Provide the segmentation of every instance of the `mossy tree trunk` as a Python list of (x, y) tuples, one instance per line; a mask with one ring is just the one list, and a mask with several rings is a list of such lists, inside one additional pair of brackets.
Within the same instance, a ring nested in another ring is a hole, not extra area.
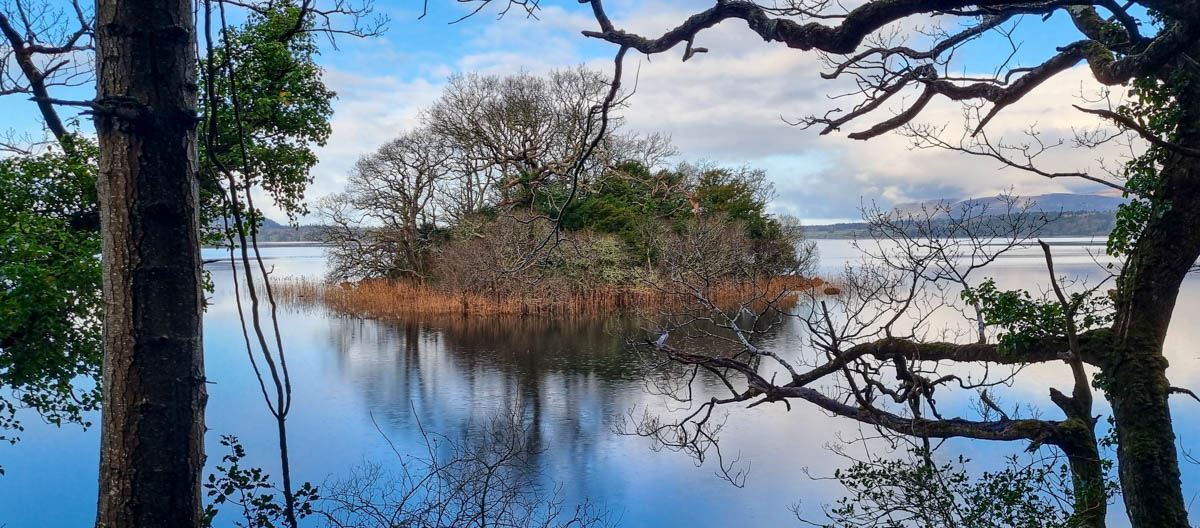
[[(1110, 356), (1104, 360), (1103, 373), (1116, 424), (1120, 481), (1125, 504), (1134, 527), (1141, 528), (1189, 527), (1181, 482), (1176, 442), (1168, 400), (1171, 390), (1166, 374), (1168, 363), (1163, 354), (1163, 347), (1181, 284), (1200, 256), (1200, 158), (1182, 153), (1171, 153), (1163, 164), (1157, 195), (1166, 198), (1155, 205), (1155, 212), (1135, 246), (1118, 283), (1116, 316), (1113, 327), (1115, 341)], [(1193, 149), (1200, 147), (1200, 81), (1176, 79), (1182, 86), (1176, 88), (1178, 111), (1182, 113), (1176, 144)]]

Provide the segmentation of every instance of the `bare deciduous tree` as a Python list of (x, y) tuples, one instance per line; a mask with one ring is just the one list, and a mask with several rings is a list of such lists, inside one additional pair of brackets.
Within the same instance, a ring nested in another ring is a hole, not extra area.
[[(545, 77), (524, 73), (507, 76), (470, 74), (451, 77), (442, 98), (424, 113), (424, 120), (431, 131), (452, 141), (464, 150), (463, 154), (479, 156), (476, 160), (497, 171), (499, 178), (495, 183), (504, 202), (515, 203), (528, 198), (530, 189), (569, 177), (591, 141), (590, 121), (592, 109), (603, 101), (609, 89), (609, 82), (599, 72), (579, 67), (572, 69), (552, 71)], [(602, 148), (587, 160), (588, 168), (583, 172), (593, 176), (605, 166), (608, 157)]]
[(45, 2), (31, 2), (27, 0), (7, 0), (0, 4), (0, 32), (4, 39), (0, 49), (0, 95), (26, 94), (36, 103), (45, 126), (59, 142), (63, 142), (70, 133), (55, 107), (50, 91), (55, 88), (80, 86), (93, 82), (94, 18), (92, 12), (76, 0), (72, 0), (69, 12)]
[(454, 153), (449, 143), (440, 136), (419, 128), (385, 144), (375, 152), (360, 159), (353, 170), (346, 191), (328, 199), (322, 208), (326, 216), (333, 224), (326, 236), (333, 243), (331, 275), (340, 278), (361, 278), (365, 276), (421, 276), (425, 271), (430, 232), (438, 223), (439, 209), (438, 194), (453, 183), (452, 160)]
[[(330, 227), (325, 236), (334, 247), (332, 277), (342, 279), (423, 275), (430, 238), (448, 225), (473, 225), (481, 211), (516, 218), (529, 226), (525, 233), (542, 232), (543, 238), (523, 247), (529, 251), (500, 272), (529, 268), (542, 259), (551, 239), (561, 243), (556, 223), (545, 211), (562, 211), (567, 201), (597, 184), (599, 179), (611, 175), (618, 164), (633, 161), (657, 165), (674, 153), (667, 139), (661, 135), (597, 134), (597, 111), (613, 93), (612, 84), (597, 72), (580, 67), (537, 76), (524, 73), (510, 76), (460, 75), (451, 78), (440, 100), (421, 114), (421, 126), (384, 145), (374, 154), (363, 158), (355, 168), (347, 191), (326, 202), (321, 208)], [(570, 189), (568, 196), (539, 191), (551, 186)], [(618, 128), (615, 117), (609, 127)]]
[[(1035, 209), (1035, 203), (1008, 192), (997, 196), (994, 202), (970, 200), (955, 204), (943, 200), (921, 204), (913, 211), (886, 209), (873, 205), (864, 209), (864, 215), (874, 237), (866, 241), (856, 241), (856, 246), (884, 265), (899, 270), (915, 270), (926, 284), (938, 288), (950, 288), (970, 294), (974, 287), (973, 276), (1014, 247), (1030, 243), (1054, 217)], [(964, 315), (975, 323), (979, 343), (987, 343), (987, 325), (979, 301), (969, 302), (972, 313)]]

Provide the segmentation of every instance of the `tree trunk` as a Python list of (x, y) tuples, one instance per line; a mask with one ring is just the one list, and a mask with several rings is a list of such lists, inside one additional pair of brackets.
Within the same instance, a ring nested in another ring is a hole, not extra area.
[(1102, 462), (1093, 436), (1090, 445), (1081, 445), (1078, 450), (1068, 451), (1068, 460), (1073, 482), (1075, 517), (1075, 526), (1082, 528), (1105, 528), (1108, 504), (1104, 491), (1104, 474)]
[[(1200, 218), (1173, 218), (1152, 223), (1180, 222), (1159, 228), (1162, 233), (1145, 233), (1122, 275), (1119, 290), (1119, 305), (1114, 327), (1114, 348), (1103, 369), (1108, 379), (1108, 395), (1112, 403), (1118, 442), (1119, 471), (1125, 504), (1134, 528), (1188, 527), (1168, 398), (1170, 388), (1166, 375), (1167, 361), (1163, 355), (1163, 346), (1180, 284), (1197, 253)], [(1200, 208), (1191, 205), (1185, 208), (1174, 207), (1164, 217), (1200, 217)], [(1198, 169), (1186, 186), (1197, 186), (1200, 173)]]
[(1074, 494), (1074, 526), (1081, 528), (1102, 528), (1106, 527), (1107, 499), (1105, 492), (1105, 473), (1095, 434), (1095, 422), (1092, 414), (1090, 393), (1086, 394), (1086, 401), (1081, 401), (1080, 397), (1069, 398), (1056, 391), (1051, 391), (1051, 399), (1064, 410), (1068, 418), (1059, 432), (1060, 436), (1054, 442), (1067, 456), (1072, 478), (1072, 487)]
[[(1103, 368), (1116, 425), (1120, 479), (1124, 501), (1134, 528), (1188, 527), (1187, 512), (1182, 491), (1175, 436), (1168, 401), (1170, 386), (1166, 376), (1167, 362), (1163, 354), (1163, 346), (1181, 283), (1200, 254), (1200, 158), (1173, 153), (1164, 163), (1158, 196), (1170, 197), (1169, 203), (1154, 205), (1159, 214), (1152, 218), (1137, 243), (1118, 283), (1117, 312), (1113, 327), (1115, 340), (1111, 357), (1106, 358)], [(1189, 88), (1179, 88), (1178, 111), (1184, 113), (1178, 143), (1193, 148), (1200, 146), (1200, 94)]]
[(100, 484), (96, 526), (103, 528), (198, 527), (201, 522), (201, 474), (203, 467), (203, 411), (206, 399), (201, 340), (201, 290), (197, 211), (196, 114), (196, 40), (192, 4), (189, 0), (99, 0), (97, 10), (97, 130), (100, 148), (99, 189), (102, 223), (105, 314)]

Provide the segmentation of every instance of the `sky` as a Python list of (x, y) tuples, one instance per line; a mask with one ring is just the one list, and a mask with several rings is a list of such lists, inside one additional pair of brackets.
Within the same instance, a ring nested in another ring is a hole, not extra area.
[[(911, 149), (909, 140), (894, 133), (862, 143), (835, 132), (826, 136), (790, 125), (786, 121), (851, 104), (835, 98), (847, 85), (819, 77), (824, 68), (818, 55), (764, 42), (739, 21), (730, 21), (703, 33), (695, 44), (711, 50), (682, 63), (682, 48), (648, 58), (632, 52), (626, 60), (627, 82), (637, 86), (622, 116), (625, 131), (668, 134), (679, 151), (676, 161), (704, 161), (765, 169), (777, 192), (769, 207), (773, 213), (794, 215), (812, 224), (855, 220), (861, 205), (874, 201), (885, 205), (932, 199), (989, 196), (1010, 189), (1024, 196), (1052, 192), (1099, 192), (1106, 188), (1086, 182), (1047, 178), (1000, 166), (997, 162), (947, 151)], [(456, 72), (535, 73), (582, 64), (609, 73), (614, 47), (582, 36), (579, 31), (596, 27), (589, 8), (572, 0), (543, 0), (534, 18), (516, 9), (499, 18), (495, 6), (454, 24), (470, 7), (450, 0), (429, 0), (429, 12), (422, 18), (422, 0), (375, 0), (375, 10), (391, 19), (383, 36), (361, 40), (345, 37), (323, 48), (320, 59), (328, 86), (338, 93), (329, 143), (317, 150), (320, 162), (314, 169), (309, 202), (342, 189), (353, 164), (361, 156), (416, 125), (418, 112), (437, 98), (447, 78)], [(1060, 75), (1002, 113), (988, 128), (991, 137), (1012, 143), (1027, 141), (1022, 132), (1035, 123), (1049, 143), (1072, 136), (1072, 129), (1094, 128), (1098, 121), (1070, 107), (1098, 91), (1082, 65)], [(605, 5), (617, 26), (655, 36), (711, 4), (711, 0), (608, 0)], [(1063, 16), (1044, 22), (1039, 18), (1026, 19), (1013, 36), (1020, 45), (1010, 64), (1031, 66), (1078, 37)], [(1098, 171), (1119, 161), (1116, 146), (1096, 152), (1062, 146), (1047, 156), (1044, 165), (1056, 171)], [(965, 73), (990, 72), (1012, 52), (1004, 39), (994, 35), (962, 50), (954, 63)], [(37, 123), (32, 103), (19, 97), (0, 98), (0, 113), (13, 129), (25, 130)], [(961, 129), (961, 106), (937, 100), (915, 122)], [(890, 118), (904, 101), (899, 100), (874, 114), (877, 120)], [(864, 120), (845, 132), (875, 124)]]

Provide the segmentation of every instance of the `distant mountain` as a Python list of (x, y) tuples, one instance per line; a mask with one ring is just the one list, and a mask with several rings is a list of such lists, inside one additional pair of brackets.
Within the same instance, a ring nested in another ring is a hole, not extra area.
[[(215, 218), (211, 220), (209, 224), (212, 229), (222, 229), (226, 225), (233, 226), (235, 223), (233, 217), (227, 218)], [(289, 225), (280, 223), (268, 218), (264, 218), (261, 229), (286, 229), (291, 227)]]
[(327, 227), (320, 225), (302, 225), (293, 227), (289, 225), (274, 223), (274, 226), (266, 225), (259, 231), (258, 236), (259, 241), (272, 242), (321, 242), (324, 237), (322, 236)]
[[(1107, 237), (1115, 225), (1115, 211), (1096, 211), (1094, 212), (1076, 212), (1052, 213), (1051, 219), (1040, 232), (1040, 236), (1052, 237), (1073, 236)], [(871, 234), (869, 227), (865, 222), (820, 225), (807, 225), (803, 227), (803, 232), (806, 237), (812, 239), (830, 239), (869, 238)]]
[[(1050, 193), (1041, 195), (1024, 196), (1020, 199), (1032, 202), (1031, 211), (1050, 213), (1071, 212), (1115, 212), (1121, 204), (1128, 203), (1128, 199), (1117, 196), (1094, 194)], [(898, 204), (893, 208), (902, 212), (912, 212), (919, 211), (921, 207), (941, 203), (951, 203), (954, 209), (961, 209), (967, 207), (986, 207), (998, 214), (1007, 208), (998, 195), (993, 197), (973, 198), (963, 200), (945, 199)]]
[[(322, 238), (322, 232), (326, 226), (314, 225), (308, 225), (294, 226), (278, 222), (264, 217), (263, 223), (258, 232), (257, 237), (260, 242), (319, 242)], [(226, 223), (221, 219), (215, 219), (210, 223), (211, 227), (220, 230)], [(234, 222), (229, 218), (228, 225), (232, 226)]]
[[(1032, 202), (1029, 211), (1035, 213), (1046, 213), (1052, 219), (1041, 231), (1041, 236), (1087, 236), (1106, 237), (1115, 226), (1115, 213), (1121, 204), (1127, 203), (1128, 199), (1117, 196), (1093, 194), (1054, 193), (1021, 198)], [(950, 204), (950, 211), (961, 211), (969, 208), (977, 213), (984, 210), (1000, 215), (1005, 214), (1009, 209), (999, 196), (958, 200), (943, 199), (895, 205), (894, 209), (902, 213), (918, 213), (924, 207), (940, 204)], [(849, 238), (862, 238), (870, 236), (869, 226), (863, 222), (804, 226), (805, 236), (816, 239)]]

